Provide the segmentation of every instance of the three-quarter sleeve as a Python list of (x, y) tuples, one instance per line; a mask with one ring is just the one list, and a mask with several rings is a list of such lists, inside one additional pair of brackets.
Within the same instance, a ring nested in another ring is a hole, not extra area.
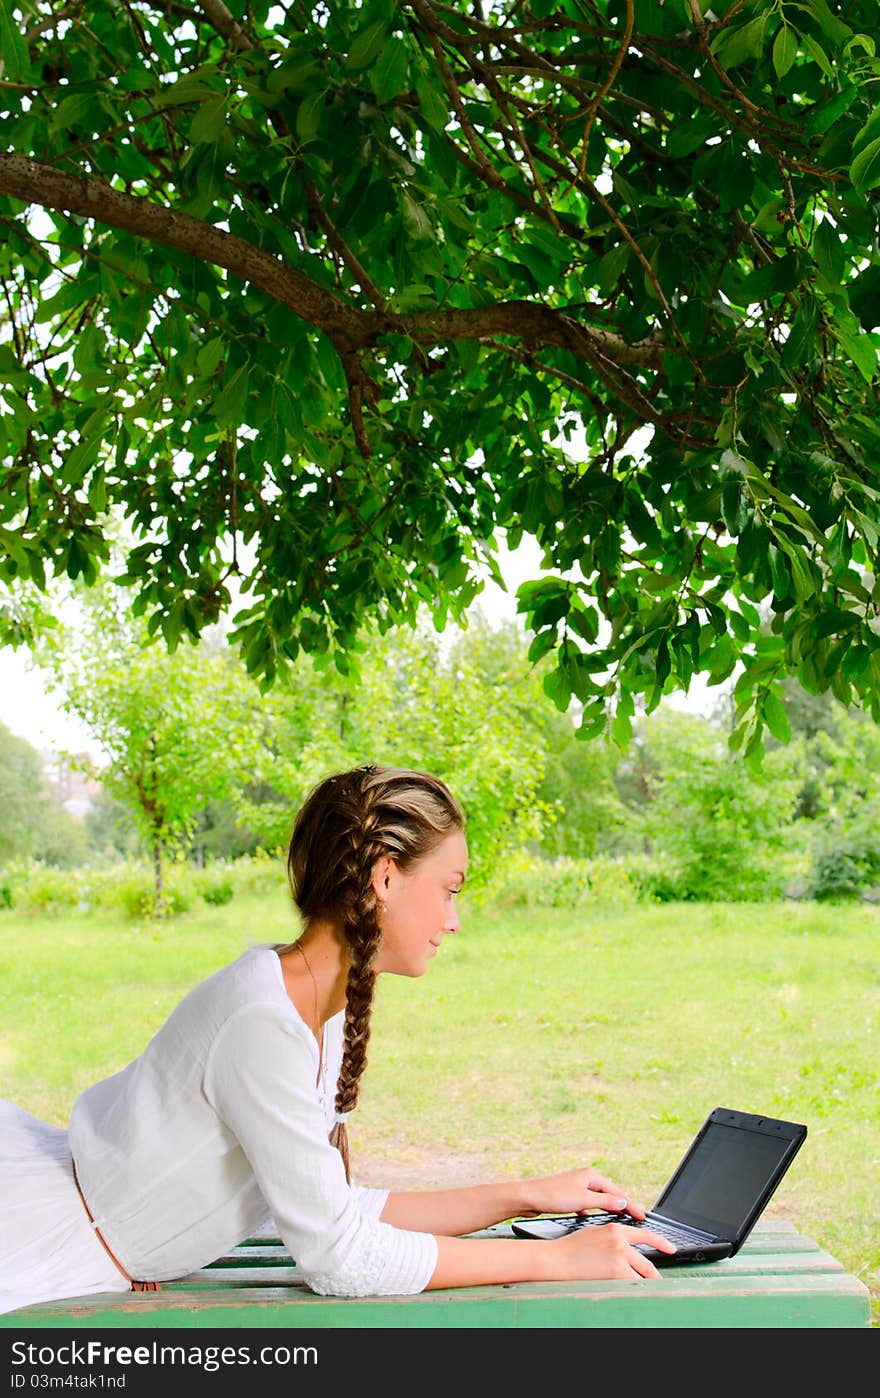
[(378, 1219), (387, 1191), (358, 1189), (347, 1182), (341, 1156), (328, 1139), (325, 1119), (315, 1086), (318, 1066), (317, 1046), (305, 1025), (273, 1003), (258, 1003), (239, 1009), (218, 1034), (205, 1067), (205, 1095), (245, 1154), (280, 1235), (309, 1287), (320, 1294), (351, 1296), (413, 1294), (424, 1290), (437, 1264), (437, 1242), (431, 1234), (395, 1228)]

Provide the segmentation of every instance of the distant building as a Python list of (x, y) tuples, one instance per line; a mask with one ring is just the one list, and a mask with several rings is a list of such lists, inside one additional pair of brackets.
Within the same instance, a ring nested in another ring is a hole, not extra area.
[(74, 817), (83, 818), (92, 808), (102, 786), (88, 771), (88, 754), (62, 754), (46, 749), (42, 753), (44, 779), (47, 790), (54, 800)]

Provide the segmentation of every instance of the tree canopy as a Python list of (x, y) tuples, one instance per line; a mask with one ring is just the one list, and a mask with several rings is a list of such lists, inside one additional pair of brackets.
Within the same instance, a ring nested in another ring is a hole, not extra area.
[(153, 860), (156, 912), (164, 915), (164, 866), (167, 856), (187, 847), (199, 815), (211, 801), (234, 795), (252, 769), (258, 741), (252, 727), (254, 689), (230, 652), (213, 644), (181, 647), (170, 657), (148, 635), (144, 619), (132, 616), (125, 593), (100, 584), (87, 591), (75, 623), (59, 624), (41, 646), (40, 657), (62, 695), (62, 707), (79, 719), (101, 746), (102, 757), (83, 761), (109, 796), (120, 799), (130, 814)]
[(331, 3), (0, 0), (0, 579), (96, 578), (109, 555), (108, 520), (125, 518), (133, 536), (123, 579), (170, 645), (217, 620), (237, 583), (247, 597), (233, 629), (251, 672), (266, 684), (302, 649), (334, 655), (343, 670), (362, 622), (409, 623), (426, 604), (440, 626), (465, 614), (499, 545), (534, 534), (543, 550), (544, 575), (519, 590), (535, 654), (556, 657), (546, 685), (560, 707), (582, 704), (584, 737), (612, 725), (625, 741), (638, 695), (649, 708), (699, 670), (717, 683), (739, 672), (734, 742), (757, 751), (764, 725), (784, 736), (783, 677), (880, 713), (878, 414), (880, 112), (874, 107), (876, 3), (866, 0), (658, 0), (341, 0)]

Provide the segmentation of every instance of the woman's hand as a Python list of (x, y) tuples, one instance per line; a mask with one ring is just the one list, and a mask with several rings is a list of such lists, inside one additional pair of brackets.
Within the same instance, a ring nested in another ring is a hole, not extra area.
[(524, 1186), (530, 1202), (528, 1209), (521, 1212), (522, 1217), (543, 1213), (573, 1213), (582, 1214), (595, 1209), (617, 1213), (625, 1213), (642, 1222), (645, 1218), (645, 1209), (630, 1197), (623, 1188), (591, 1168), (583, 1168), (528, 1180)]
[(652, 1261), (636, 1249), (635, 1243), (646, 1245), (668, 1254), (674, 1254), (676, 1249), (671, 1242), (660, 1234), (645, 1228), (634, 1229), (618, 1222), (581, 1228), (549, 1243), (555, 1249), (554, 1262), (558, 1260), (561, 1265), (559, 1280), (622, 1279), (626, 1280), (658, 1278), (660, 1274)]

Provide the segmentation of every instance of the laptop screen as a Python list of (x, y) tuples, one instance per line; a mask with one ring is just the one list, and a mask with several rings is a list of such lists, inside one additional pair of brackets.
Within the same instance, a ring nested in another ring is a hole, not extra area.
[(710, 1121), (688, 1158), (685, 1167), (677, 1173), (655, 1206), (655, 1210), (701, 1230), (724, 1238), (735, 1239), (747, 1224), (753, 1212), (766, 1195), (769, 1184), (793, 1147), (789, 1134), (770, 1134), (757, 1130)]

